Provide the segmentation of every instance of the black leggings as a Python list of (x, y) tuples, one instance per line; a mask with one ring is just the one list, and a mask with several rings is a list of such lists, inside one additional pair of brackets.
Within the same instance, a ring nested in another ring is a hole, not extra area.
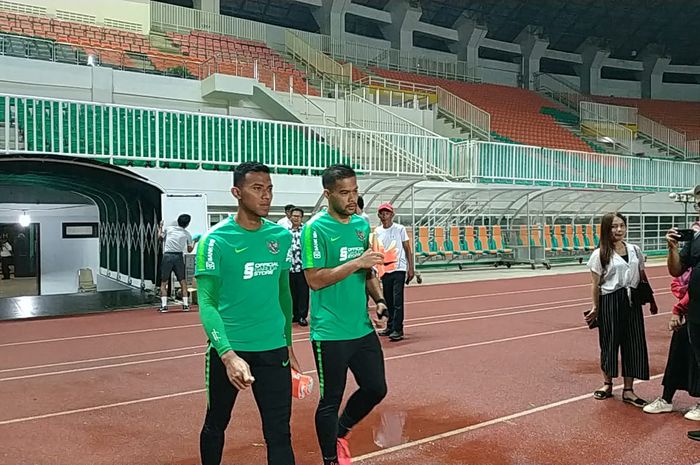
[[(287, 347), (261, 352), (235, 352), (248, 363), (255, 381), (252, 385), (253, 394), (261, 416), (263, 433), (267, 447), (267, 465), (294, 465), (295, 461), (291, 444), (290, 424), (291, 410), (291, 376)], [(232, 409), (239, 391), (229, 381), (224, 365), (215, 349), (210, 346), (207, 351), (206, 366), (208, 397), (208, 405), (205, 421), (200, 437), (200, 451), (203, 465), (220, 465), (222, 457), (225, 431), (230, 420)], [(248, 424), (249, 418), (242, 421)]]
[[(327, 461), (337, 457), (337, 437), (343, 437), (375, 407), (387, 395), (387, 390), (382, 349), (377, 334), (373, 332), (359, 339), (340, 341), (312, 341), (319, 378), (320, 399), (315, 418), (317, 436), (323, 457)], [(338, 414), (346, 384), (348, 368), (352, 373), (359, 387), (348, 400), (344, 411), (339, 419)]]

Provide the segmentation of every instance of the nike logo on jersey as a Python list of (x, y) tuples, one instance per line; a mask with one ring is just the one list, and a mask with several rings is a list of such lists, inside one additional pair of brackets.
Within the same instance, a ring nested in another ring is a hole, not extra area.
[(339, 235), (338, 237), (332, 238), (329, 240), (332, 242), (334, 242), (340, 239), (341, 238)]
[(241, 249), (235, 248), (234, 250), (236, 254), (242, 253), (243, 252), (247, 250), (249, 248), (247, 247), (243, 248), (239, 248)]

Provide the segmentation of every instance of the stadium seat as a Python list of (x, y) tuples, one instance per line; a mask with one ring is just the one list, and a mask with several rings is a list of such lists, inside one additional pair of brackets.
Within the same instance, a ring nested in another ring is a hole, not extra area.
[(446, 248), (445, 243), (445, 232), (444, 227), (434, 227), (434, 237), (436, 246), (437, 254), (448, 259), (452, 258), (453, 254), (451, 249)]
[(543, 114), (541, 109), (553, 107), (553, 103), (535, 92), (524, 89), (491, 84), (473, 84), (375, 67), (369, 70), (374, 73), (385, 78), (432, 86), (438, 86), (490, 113), (491, 117), (491, 130), (507, 141), (545, 147), (589, 152), (591, 147), (571, 132), (559, 125), (551, 114)]
[(493, 243), (498, 253), (505, 254), (512, 254), (513, 250), (509, 248), (505, 248), (504, 241), (502, 234), (502, 230), (500, 225), (494, 225), (493, 228)]
[(499, 252), (488, 236), (488, 228), (485, 226), (478, 226), (478, 241), (480, 245), (482, 251), (486, 254), (491, 255), (495, 255), (499, 253)]
[(480, 256), (484, 254), (484, 253), (480, 246), (478, 245), (473, 226), (466, 226), (464, 229), (464, 240), (466, 245), (466, 249), (470, 255), (475, 256)]
[(457, 226), (450, 226), (449, 243), (449, 247), (454, 254), (460, 257), (463, 257), (471, 255), (467, 249), (466, 245), (460, 236), (459, 227)]

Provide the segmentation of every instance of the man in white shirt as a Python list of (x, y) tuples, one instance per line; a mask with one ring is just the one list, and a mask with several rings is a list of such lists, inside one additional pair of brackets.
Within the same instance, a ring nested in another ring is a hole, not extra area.
[(413, 278), (415, 273), (414, 269), (413, 256), (410, 249), (410, 243), (406, 229), (403, 225), (393, 223), (394, 213), (393, 206), (389, 203), (384, 203), (378, 207), (378, 216), (382, 224), (375, 229), (375, 233), (386, 249), (391, 248), (392, 244), (397, 248), (397, 265), (395, 270), (385, 273), (382, 279), (383, 294), (389, 311), (389, 318), (386, 329), (379, 334), (383, 336), (388, 336), (391, 341), (401, 341), (404, 336), (403, 328), (404, 314), (404, 284), (408, 284)]
[(161, 287), (160, 285), (161, 305), (158, 312), (164, 313), (168, 311), (167, 298), (167, 285), (173, 272), (180, 283), (181, 287), (183, 303), (182, 307), (183, 311), (189, 311), (189, 300), (188, 289), (185, 277), (185, 269), (184, 254), (192, 252), (195, 243), (199, 238), (198, 236), (194, 241), (191, 235), (186, 229), (189, 225), (191, 220), (191, 216), (187, 214), (181, 214), (177, 220), (177, 225), (171, 225), (163, 228), (161, 223), (159, 230), (159, 236), (163, 241), (163, 256), (161, 264)]
[(292, 219), (291, 221), (292, 211), (295, 209), (295, 205), (291, 204), (287, 204), (284, 209), (285, 211), (285, 217), (284, 217), (277, 221), (277, 224), (287, 229), (292, 229)]
[(12, 259), (13, 251), (12, 246), (6, 238), (2, 238), (0, 241), (0, 259), (2, 270), (2, 280), (10, 280), (10, 264)]

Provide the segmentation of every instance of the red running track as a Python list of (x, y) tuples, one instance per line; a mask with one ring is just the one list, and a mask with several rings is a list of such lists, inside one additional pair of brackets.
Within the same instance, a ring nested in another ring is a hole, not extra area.
[[(700, 461), (700, 446), (685, 438), (686, 431), (700, 426), (683, 418), (681, 411), (653, 417), (619, 401), (619, 388), (614, 399), (595, 401), (590, 393), (599, 386), (597, 334), (583, 326), (582, 312), (590, 307), (587, 274), (577, 274), (408, 288), (406, 340), (397, 344), (384, 341), (390, 395), (353, 433), (350, 445), (359, 464), (481, 465), (572, 464), (688, 464)], [(2, 323), (0, 333), (0, 464), (141, 465), (198, 463), (198, 435), (204, 415), (203, 362), (204, 336), (195, 313), (156, 314), (152, 309), (57, 319)], [(636, 393), (650, 400), (660, 394), (660, 378), (664, 368), (670, 335), (666, 327), (673, 298), (668, 291), (669, 280), (663, 267), (649, 268), (663, 314), (646, 317), (653, 380), (637, 384)], [(259, 418), (250, 393), (240, 396), (227, 437), (224, 463), (234, 465), (265, 464)], [(298, 465), (320, 464), (313, 423), (316, 397), (295, 402), (292, 427)], [(295, 328), (296, 350), (305, 369), (313, 371), (313, 359), (306, 331)], [(675, 404), (677, 410), (691, 408), (694, 400), (680, 393)], [(395, 427), (382, 427), (383, 419)]]

